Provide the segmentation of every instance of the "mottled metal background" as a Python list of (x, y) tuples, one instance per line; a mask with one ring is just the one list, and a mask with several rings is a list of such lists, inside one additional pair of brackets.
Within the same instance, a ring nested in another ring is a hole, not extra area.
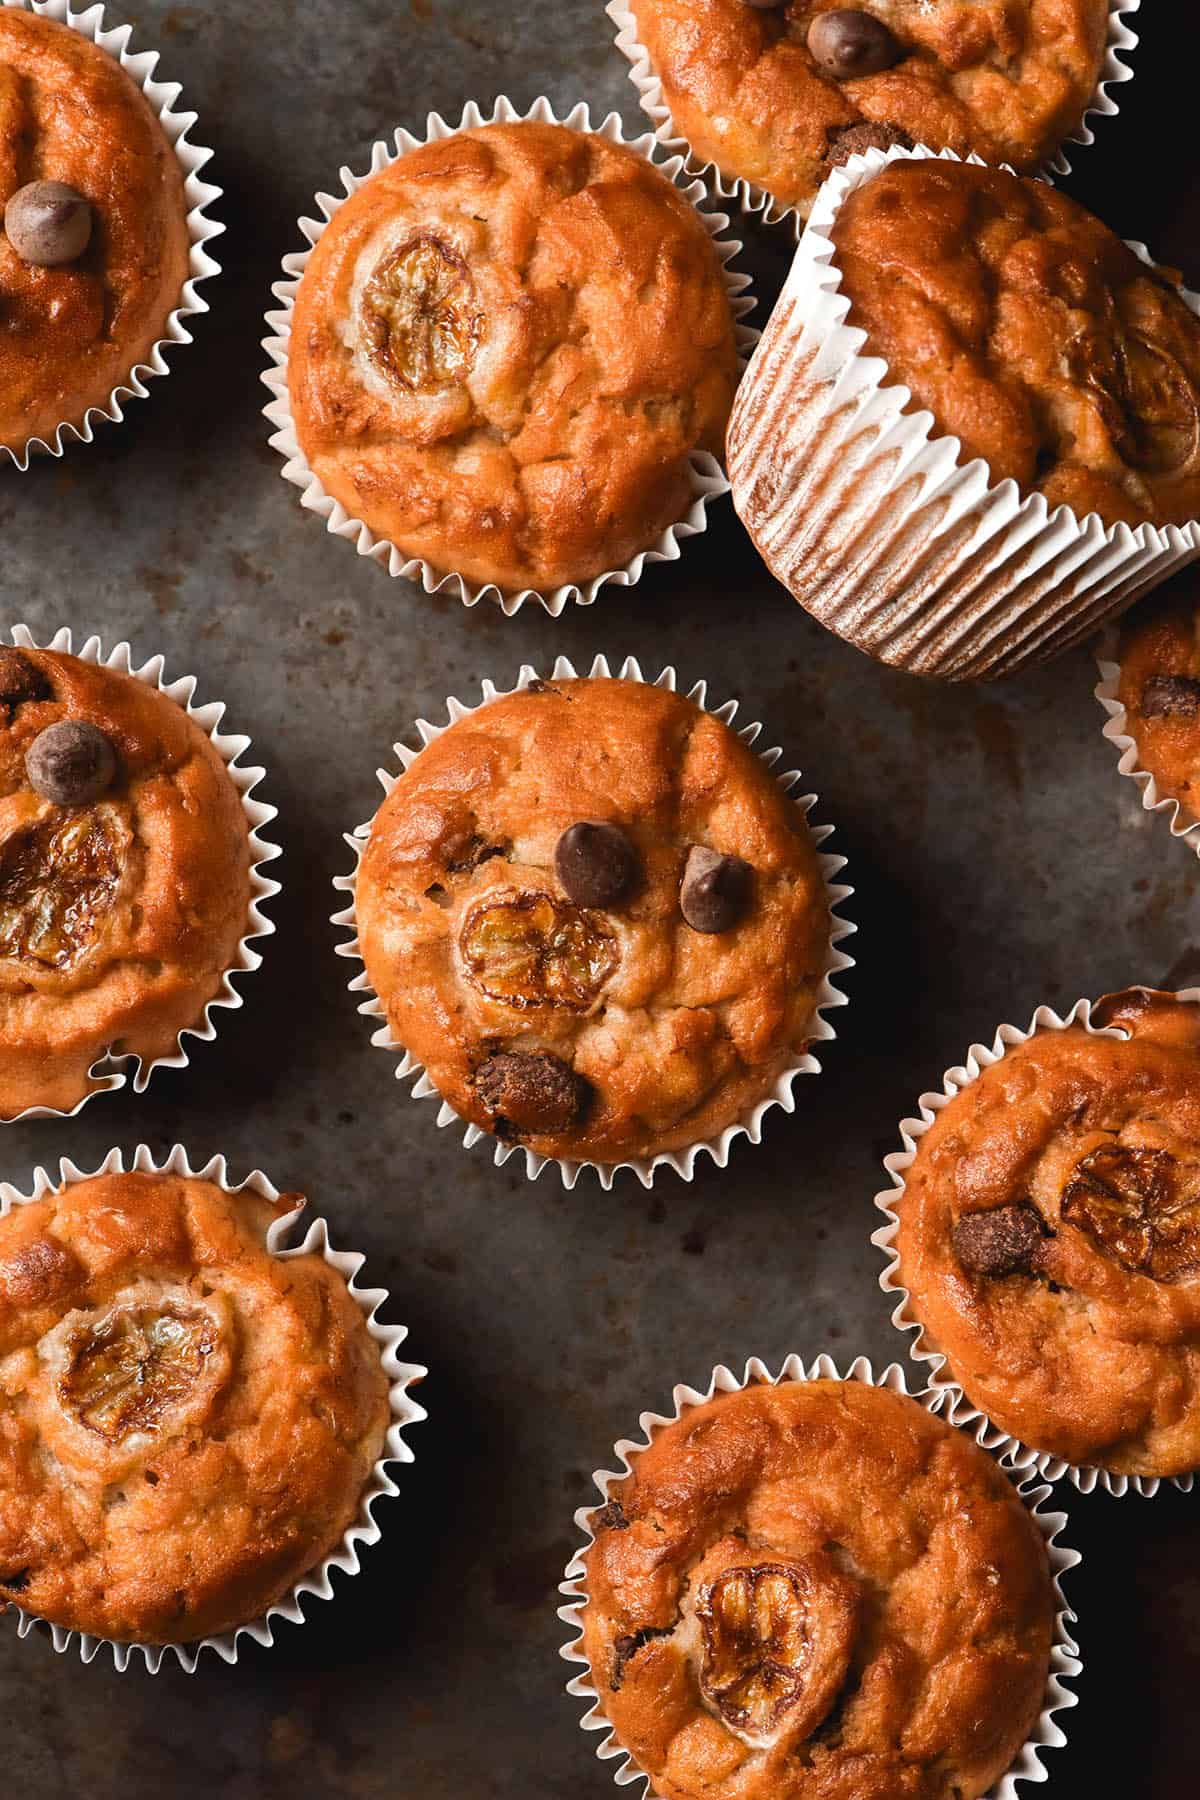
[[(726, 502), (684, 559), (555, 622), (529, 607), (514, 621), (391, 581), (301, 510), (266, 442), (258, 342), (270, 284), (314, 193), (394, 127), (504, 91), (523, 106), (540, 92), (641, 118), (598, 0), (269, 0), (142, 3), (125, 13), (199, 113), (229, 232), (214, 247), (227, 268), (175, 373), (94, 446), (0, 479), (5, 613), (47, 633), (62, 622), (165, 655), (255, 739), (286, 853), (265, 966), (188, 1071), (158, 1074), (147, 1096), (96, 1100), (77, 1120), (8, 1128), (0, 1138), (0, 1173), (20, 1182), (36, 1161), (98, 1159), (113, 1142), (227, 1151), (236, 1172), (261, 1163), (282, 1187), (306, 1189), (344, 1243), (361, 1246), (431, 1376), (422, 1395), (432, 1413), (364, 1573), (269, 1651), (244, 1650), (238, 1667), (120, 1677), (0, 1628), (5, 1784), (16, 1793), (130, 1800), (161, 1796), (563, 1800), (613, 1791), (562, 1690), (555, 1589), (593, 1468), (678, 1379), (702, 1383), (714, 1362), (791, 1352), (902, 1356), (869, 1242), (881, 1160), (917, 1095), (999, 1022), (1137, 980), (1172, 985), (1200, 977), (1195, 935), (1198, 863), (1118, 778), (1085, 654), (990, 691), (938, 690), (878, 668), (821, 630), (765, 575)], [(725, 1174), (703, 1163), (694, 1184), (534, 1185), (435, 1128), (432, 1105), (412, 1103), (357, 1017), (329, 922), (332, 877), (349, 862), (340, 835), (375, 806), (374, 770), (416, 716), (561, 651), (584, 661), (601, 649), (737, 694), (806, 772), (850, 862), (858, 963), (823, 1076), (798, 1083), (796, 1115), (772, 1117), (761, 1149), (739, 1145)], [(1067, 1750), (1050, 1758), (1052, 1791), (1182, 1800), (1200, 1785), (1193, 1698), (1200, 1675), (1200, 1568), (1193, 1497), (1085, 1501), (1063, 1489), (1087, 1566), (1072, 1583), (1087, 1667)], [(1200, 283), (1188, 5), (1150, 4), (1134, 82), (1070, 185), (1082, 199)], [(786, 271), (787, 242), (752, 231), (751, 266), (769, 297)]]

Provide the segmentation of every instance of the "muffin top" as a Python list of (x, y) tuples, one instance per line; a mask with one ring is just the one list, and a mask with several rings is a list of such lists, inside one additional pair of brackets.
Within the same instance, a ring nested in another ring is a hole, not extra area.
[(463, 718), (425, 748), (393, 787), (373, 822), (357, 876), (356, 914), (361, 953), (392, 1030), (463, 1118), (542, 1155), (608, 1162), (687, 1146), (716, 1135), (770, 1090), (779, 1071), (807, 1042), (828, 957), (830, 914), (818, 856), (801, 812), (731, 728), (677, 693), (627, 680), (579, 679), (535, 684)]
[(1094, 1024), (1122, 1028), (1122, 1038), (1095, 1036), (1081, 1027), (1041, 1032), (1012, 1049), (948, 1102), (920, 1142), (903, 1192), (890, 1201), (899, 1218), (897, 1280), (911, 1292), (911, 1308), (971, 1401), (1004, 1430), (1040, 1451), (1129, 1474), (1168, 1476), (1200, 1466), (1200, 1004), (1137, 987), (1104, 1000), (1091, 1010)]
[(347, 511), (411, 556), (500, 589), (549, 589), (620, 567), (684, 515), (690, 502), (689, 457), (698, 449), (720, 454), (736, 376), (735, 330), (719, 256), (691, 203), (638, 153), (597, 136), (548, 124), (520, 122), (465, 131), (407, 154), (369, 179), (339, 208), (312, 253), (296, 297), (287, 373), (297, 437), (313, 471)]
[(832, 168), (862, 150), (913, 142), (1035, 171), (1078, 126), (1099, 79), (1109, 22), (1109, 0), (882, 0), (846, 7), (815, 0), (630, 0), (639, 38), (648, 51), (676, 126), (701, 157), (715, 163), (726, 177), (748, 179), (806, 216), (817, 190)]
[(0, 1597), (49, 1622), (116, 1640), (180, 1644), (253, 1621), (336, 1546), (355, 1517), (373, 1466), (383, 1453), (389, 1417), (388, 1381), (362, 1313), (338, 1273), (315, 1254), (281, 1260), (265, 1249), (268, 1227), (301, 1200), (294, 1193), (272, 1203), (247, 1190), (230, 1195), (206, 1180), (123, 1172), (95, 1177), (7, 1213), (0, 1225)]
[(208, 737), (171, 698), (144, 682), (63, 652), (0, 648), (0, 1117), (11, 1118), (32, 1105), (70, 1109), (89, 1091), (89, 1068), (110, 1048), (149, 1059), (170, 1053), (181, 1029), (192, 1026), (219, 989), (247, 926), (250, 891), (249, 829), (238, 791)]
[(1121, 669), (1117, 695), (1126, 712), (1125, 730), (1136, 744), (1138, 766), (1153, 775), (1160, 798), (1174, 798), (1191, 819), (1200, 818), (1200, 572), (1191, 568), (1129, 614), (1122, 626), (1117, 654)]
[[(180, 299), (188, 268), (187, 206), (180, 163), (143, 94), (116, 60), (72, 28), (11, 5), (0, 10), (0, 208), (7, 228), (0, 232), (0, 299), (5, 327), (0, 336), (0, 442), (17, 451), (32, 437), (52, 439), (59, 423), (80, 424), (89, 407), (106, 405), (111, 394), (147, 356)], [(78, 197), (75, 202), (30, 191), (14, 209), (14, 196), (45, 183), (63, 184)], [(63, 254), (68, 260), (46, 263), (39, 258)]]
[(1145, 264), (1099, 221), (1050, 187), (975, 165), (901, 158), (858, 187), (844, 202), (832, 232), (844, 292), (852, 302), (848, 322), (867, 332), (867, 352), (886, 358), (890, 380), (908, 385), (914, 407), (932, 412), (935, 432), (960, 438), (963, 462), (980, 456), (989, 464), (993, 483), (1012, 478), (1024, 494), (1039, 490), (1051, 506), (1065, 505), (1078, 515), (1098, 514), (1105, 524), (1182, 523), (1200, 515), (1200, 321), (1169, 280)]
[(979, 1447), (906, 1396), (858, 1383), (822, 1380), (756, 1386), (716, 1398), (656, 1434), (590, 1521), (596, 1540), (587, 1553), (584, 1645), (603, 1714), (663, 1800), (975, 1800), (1012, 1763), (1042, 1707), (1054, 1627), (1054, 1593), (1041, 1532), (993, 1461)]

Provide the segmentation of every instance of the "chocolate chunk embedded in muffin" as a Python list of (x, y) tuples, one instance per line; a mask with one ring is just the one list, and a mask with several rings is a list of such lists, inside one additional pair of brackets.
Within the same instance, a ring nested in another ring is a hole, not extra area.
[(1117, 696), (1125, 710), (1124, 730), (1135, 742), (1137, 767), (1153, 776), (1158, 797), (1176, 800), (1188, 820), (1200, 820), (1200, 572), (1190, 568), (1132, 611), (1122, 623), (1116, 653), (1120, 668)]

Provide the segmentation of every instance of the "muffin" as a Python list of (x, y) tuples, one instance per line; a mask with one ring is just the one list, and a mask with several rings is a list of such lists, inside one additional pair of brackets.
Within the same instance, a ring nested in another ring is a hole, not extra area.
[(1124, 1475), (1167, 1477), (1200, 1467), (1200, 1002), (1137, 987), (1104, 1000), (1090, 1010), (1093, 1025), (1120, 1027), (1122, 1037), (1094, 1035), (1077, 1023), (1019, 1041), (950, 1099), (918, 1142), (902, 1191), (886, 1199), (898, 1222), (893, 1283), (909, 1290), (908, 1314), (925, 1328), (921, 1348), (945, 1356), (948, 1374), (1000, 1429), (1039, 1452)]
[(816, 191), (831, 170), (862, 149), (915, 142), (1035, 173), (1079, 126), (1100, 80), (1109, 28), (1110, 0), (899, 0), (844, 7), (813, 0), (629, 0), (634, 33), (647, 53), (676, 130), (728, 180), (745, 180), (806, 218)]
[(0, 647), (0, 1118), (11, 1119), (33, 1106), (68, 1111), (97, 1087), (88, 1070), (107, 1053), (140, 1057), (144, 1064), (174, 1052), (181, 1030), (196, 1026), (237, 960), (239, 941), (248, 929), (251, 889), (249, 828), (239, 791), (208, 736), (169, 695), (134, 677), (60, 651)]
[(281, 1259), (265, 1249), (268, 1227), (297, 1206), (297, 1194), (271, 1201), (247, 1189), (231, 1194), (208, 1180), (132, 1172), (96, 1175), (7, 1213), (0, 1228), (0, 1599), (61, 1627), (111, 1640), (182, 1644), (256, 1620), (341, 1542), (384, 1447), (390, 1416), (388, 1379), (362, 1313), (338, 1272), (316, 1254)]
[(1188, 824), (1200, 821), (1200, 571), (1191, 570), (1127, 617), (1120, 630), (1115, 655), (1120, 667), (1115, 696), (1125, 713), (1120, 730), (1133, 740), (1135, 768), (1152, 776), (1156, 797), (1176, 802)]
[(81, 428), (89, 409), (109, 407), (112, 392), (149, 358), (183, 292), (189, 261), (188, 205), (180, 161), (145, 96), (115, 59), (75, 29), (17, 6), (0, 8), (0, 280), (5, 328), (0, 340), (0, 442), (16, 455), (33, 437), (53, 442), (60, 424)]
[(307, 261), (295, 299), (286, 371), (295, 439), (324, 491), (373, 533), (435, 570), (507, 592), (551, 590), (620, 568), (684, 517), (695, 497), (693, 453), (720, 453), (737, 371), (734, 321), (721, 256), (696, 208), (644, 156), (604, 136), (528, 119), (465, 130), (402, 155), (366, 180), (334, 213)]
[(676, 692), (630, 680), (576, 678), (534, 683), (461, 718), (420, 753), (395, 783), (371, 824), (357, 875), (355, 909), (359, 954), (393, 1032), (460, 1116), (535, 1155), (607, 1164), (686, 1148), (717, 1135), (767, 1095), (817, 1030), (817, 1001), (830, 960), (831, 915), (821, 864), (802, 812), (730, 727)]
[(657, 1796), (673, 1800), (976, 1800), (1013, 1763), (1044, 1707), (1057, 1605), (1042, 1532), (994, 1463), (978, 1446), (905, 1395), (857, 1382), (826, 1379), (754, 1386), (721, 1395), (659, 1430), (588, 1521), (595, 1538), (584, 1558), (583, 1645), (601, 1711)]

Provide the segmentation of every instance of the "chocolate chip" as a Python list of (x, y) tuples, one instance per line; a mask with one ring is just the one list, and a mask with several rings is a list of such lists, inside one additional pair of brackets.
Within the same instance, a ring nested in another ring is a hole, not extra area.
[(1182, 675), (1158, 675), (1148, 679), (1143, 687), (1140, 705), (1143, 718), (1176, 717), (1194, 717), (1200, 709), (1200, 680)]
[(738, 923), (749, 909), (753, 891), (753, 870), (750, 864), (735, 855), (724, 855), (704, 846), (693, 846), (689, 852), (680, 889), (680, 906), (685, 920), (696, 931), (708, 934), (722, 933)]
[(821, 71), (839, 80), (850, 80), (880, 72), (896, 64), (905, 54), (903, 47), (885, 24), (871, 13), (852, 8), (840, 8), (818, 14), (810, 26), (807, 37), (808, 49)]
[(4, 227), (13, 251), (26, 263), (43, 266), (56, 266), (74, 261), (82, 254), (90, 241), (93, 225), (92, 209), (87, 199), (75, 189), (61, 182), (42, 180), (24, 186), (10, 197), (4, 210)]
[(617, 1500), (610, 1500), (597, 1510), (593, 1518), (593, 1529), (628, 1530), (631, 1523), (625, 1514), (621, 1503)]
[(51, 686), (39, 667), (26, 655), (18, 649), (0, 646), (0, 703), (7, 704), (12, 711), (25, 702), (52, 698)]
[(582, 1118), (591, 1094), (590, 1085), (561, 1059), (550, 1052), (496, 1052), (483, 1063), (474, 1076), (475, 1092), (494, 1121), (493, 1128), (500, 1137), (563, 1131), (574, 1127)]
[(637, 852), (627, 833), (619, 825), (598, 821), (580, 821), (567, 828), (559, 837), (555, 852), (555, 869), (565, 894), (576, 905), (600, 908), (613, 907), (630, 894), (640, 876), (640, 864)]
[(913, 141), (909, 134), (899, 127), (884, 123), (863, 122), (832, 133), (822, 166), (827, 173), (849, 161), (852, 157), (874, 149), (886, 152), (897, 147), (913, 149)]
[(25, 1567), (14, 1570), (11, 1574), (0, 1576), (0, 1587), (10, 1593), (21, 1593), (28, 1587), (31, 1574), (30, 1568)]
[(648, 1626), (630, 1634), (624, 1634), (615, 1638), (613, 1644), (614, 1658), (610, 1681), (611, 1691), (616, 1692), (620, 1689), (626, 1665), (647, 1643), (655, 1639), (670, 1637), (673, 1633), (674, 1627), (663, 1628)]
[(84, 721), (69, 719), (50, 725), (36, 737), (26, 753), (25, 768), (31, 786), (41, 797), (61, 806), (82, 806), (94, 802), (111, 785), (116, 769), (116, 758), (111, 742), (96, 726)]
[(1022, 1202), (965, 1215), (955, 1223), (952, 1235), (953, 1250), (962, 1267), (970, 1274), (993, 1279), (1034, 1272), (1046, 1233), (1041, 1215), (1030, 1202)]

